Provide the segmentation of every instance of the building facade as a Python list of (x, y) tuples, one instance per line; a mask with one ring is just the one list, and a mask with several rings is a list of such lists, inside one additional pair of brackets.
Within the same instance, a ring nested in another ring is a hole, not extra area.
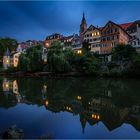
[(44, 40), (45, 44), (45, 47), (48, 48), (50, 47), (53, 42), (57, 41), (61, 41), (63, 38), (64, 37), (60, 34), (57, 33), (47, 36), (45, 42)]
[(139, 20), (137, 21), (136, 21), (127, 28), (127, 31), (132, 37), (129, 42), (129, 44), (136, 48), (137, 51), (140, 52), (140, 20)]
[(103, 54), (107, 54), (111, 53), (113, 48), (118, 44), (128, 44), (130, 37), (130, 35), (119, 25), (111, 21), (110, 21), (102, 28), (101, 39), (101, 53)]
[(91, 52), (93, 52), (99, 54), (101, 53), (101, 48), (100, 50), (101, 46), (101, 29), (99, 28), (97, 28), (92, 25), (90, 25), (90, 27), (85, 31), (84, 36), (84, 41), (88, 42), (90, 44), (91, 48)]

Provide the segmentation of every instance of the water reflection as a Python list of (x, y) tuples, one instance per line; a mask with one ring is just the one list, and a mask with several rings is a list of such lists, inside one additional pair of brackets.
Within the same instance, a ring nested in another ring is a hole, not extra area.
[(140, 82), (131, 80), (128, 82), (127, 80), (123, 81), (110, 80), (80, 79), (66, 79), (60, 80), (62, 79), (55, 80), (43, 78), (38, 79), (34, 78), (28, 78), (30, 79), (25, 78), (13, 79), (4, 78), (0, 81), (2, 84), (0, 91), (2, 91), (2, 94), (0, 94), (0, 108), (8, 108), (12, 106), (16, 106), (17, 103), (34, 104), (41, 106), (45, 106), (46, 109), (52, 112), (58, 113), (61, 112), (68, 112), (74, 115), (79, 115), (79, 116), (83, 134), (87, 123), (91, 125), (91, 126), (101, 121), (106, 127), (110, 131), (114, 130), (120, 126), (124, 123), (131, 124), (136, 130), (140, 131), (140, 94), (139, 96), (140, 87), (139, 89)]

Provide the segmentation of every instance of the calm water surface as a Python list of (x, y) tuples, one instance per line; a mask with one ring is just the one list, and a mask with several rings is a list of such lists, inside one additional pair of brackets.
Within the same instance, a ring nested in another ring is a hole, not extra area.
[(38, 138), (50, 135), (56, 138), (107, 138), (140, 138), (140, 80), (131, 80), (133, 79), (119, 80), (94, 79), (78, 78), (54, 79), (48, 79), (44, 77), (40, 78), (0, 78), (0, 135), (8, 128), (14, 125), (18, 127), (23, 129), (25, 134), (25, 138)]

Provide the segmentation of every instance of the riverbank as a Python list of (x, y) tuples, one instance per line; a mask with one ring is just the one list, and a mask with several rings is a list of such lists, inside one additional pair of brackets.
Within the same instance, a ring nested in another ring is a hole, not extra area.
[(131, 74), (127, 73), (127, 74), (122, 73), (118, 73), (102, 72), (98, 72), (94, 74), (85, 74), (78, 72), (61, 73), (43, 72), (10, 72), (6, 73), (8, 72), (2, 72), (4, 73), (0, 73), (0, 76), (5, 76), (20, 77), (41, 77), (45, 76), (49, 78), (57, 78), (72, 77), (89, 77), (104, 78), (131, 78), (140, 79), (140, 76), (133, 74)]
[(0, 73), (1, 76), (9, 76), (24, 77), (39, 77), (43, 76), (54, 77), (81, 77), (90, 76), (94, 76), (92, 75), (85, 75), (81, 73), (75, 72), (65, 73), (61, 74), (63, 73), (59, 74), (61, 73), (57, 74), (59, 73), (55, 74), (57, 73), (45, 72), (13, 72), (11, 73)]

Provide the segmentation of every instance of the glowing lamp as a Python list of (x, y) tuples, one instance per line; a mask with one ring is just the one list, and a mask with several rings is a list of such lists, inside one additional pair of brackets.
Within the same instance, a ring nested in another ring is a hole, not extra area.
[(49, 47), (49, 43), (47, 42), (45, 43), (46, 47)]

